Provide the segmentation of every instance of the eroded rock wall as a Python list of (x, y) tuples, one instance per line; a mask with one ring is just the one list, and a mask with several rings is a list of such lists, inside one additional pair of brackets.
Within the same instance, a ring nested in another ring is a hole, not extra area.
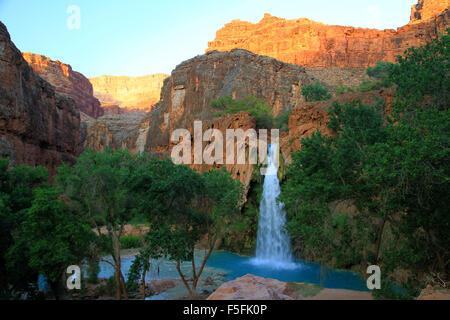
[(237, 48), (249, 50), (257, 54), (270, 56), (284, 62), (321, 69), (333, 67), (348, 68), (366, 68), (374, 65), (379, 61), (395, 62), (397, 56), (402, 55), (406, 49), (412, 46), (418, 47), (444, 33), (449, 24), (450, 13), (448, 9), (448, 1), (421, 0), (417, 6), (419, 9), (412, 15), (416, 18), (409, 24), (396, 30), (382, 30), (328, 25), (303, 18), (295, 20), (287, 20), (266, 14), (260, 22), (255, 24), (239, 20), (235, 20), (227, 24), (217, 32), (215, 40), (208, 43), (207, 51), (227, 51)]
[(155, 74), (141, 77), (126, 77), (104, 76), (89, 79), (94, 89), (94, 94), (100, 101), (103, 105), (114, 104), (122, 109), (134, 111), (142, 111), (147, 112), (151, 110), (157, 102), (159, 102), (164, 79), (170, 75), (162, 74)]
[(24, 164), (32, 166), (39, 165), (45, 166), (53, 172), (54, 168), (62, 162), (73, 162), (81, 150), (80, 141), (80, 115), (77, 105), (73, 99), (64, 95), (57, 94), (52, 86), (36, 74), (24, 59), (12, 41), (5, 25), (0, 22), (0, 157), (10, 157), (12, 165)]
[(87, 78), (79, 72), (73, 71), (70, 65), (58, 61), (54, 61), (45, 56), (31, 53), (23, 53), (24, 58), (37, 74), (52, 85), (57, 93), (69, 96), (74, 99), (80, 110), (92, 117), (96, 118), (103, 115), (104, 112), (100, 106), (100, 102), (93, 96), (93, 89), (91, 84)]

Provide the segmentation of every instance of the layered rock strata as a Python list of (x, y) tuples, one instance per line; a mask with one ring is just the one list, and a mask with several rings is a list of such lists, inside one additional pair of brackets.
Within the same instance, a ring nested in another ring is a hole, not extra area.
[(11, 165), (23, 164), (32, 166), (39, 165), (46, 166), (51, 171), (63, 161), (72, 163), (80, 152), (80, 115), (78, 107), (73, 99), (65, 95), (61, 95), (47, 82), (37, 75), (24, 59), (12, 41), (6, 27), (0, 21), (0, 157), (10, 157)]
[(78, 72), (74, 71), (70, 65), (58, 61), (54, 61), (45, 56), (31, 53), (23, 53), (24, 58), (37, 74), (52, 85), (57, 93), (69, 96), (75, 101), (79, 109), (90, 116), (96, 118), (103, 115), (103, 111), (98, 100), (93, 95), (93, 89), (91, 84), (88, 79)]

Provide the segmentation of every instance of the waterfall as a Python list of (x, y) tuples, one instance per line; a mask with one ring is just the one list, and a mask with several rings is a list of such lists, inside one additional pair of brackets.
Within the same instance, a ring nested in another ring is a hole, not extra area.
[(269, 145), (268, 160), (268, 165), (264, 181), (262, 198), (260, 203), (259, 218), (257, 241), (256, 258), (252, 261), (257, 264), (264, 264), (276, 267), (291, 267), (294, 265), (290, 245), (289, 235), (285, 229), (286, 215), (283, 204), (277, 201), (277, 199), (281, 192), (278, 176), (278, 148)]

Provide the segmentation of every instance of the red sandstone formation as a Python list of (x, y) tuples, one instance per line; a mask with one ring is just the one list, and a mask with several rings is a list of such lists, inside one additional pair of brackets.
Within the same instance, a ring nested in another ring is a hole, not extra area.
[[(263, 99), (273, 107), (275, 116), (302, 104), (304, 100), (300, 90), (301, 86), (309, 84), (315, 80), (306, 73), (303, 67), (284, 63), (271, 58), (257, 55), (245, 50), (234, 50), (226, 53), (212, 52), (181, 63), (164, 82), (160, 101), (140, 124), (133, 123), (133, 130), (128, 131), (124, 128), (130, 126), (125, 114), (117, 116), (113, 122), (113, 117), (103, 117), (88, 127), (85, 145), (100, 150), (106, 147), (117, 148), (126, 146), (133, 151), (146, 151), (157, 157), (166, 158), (171, 156), (171, 151), (174, 145), (170, 141), (171, 133), (177, 129), (187, 129), (191, 131), (195, 120), (203, 120), (203, 132), (212, 127), (220, 130), (225, 134), (227, 128), (240, 128), (245, 130), (256, 127), (255, 121), (247, 112), (234, 115), (225, 115), (221, 118), (213, 118), (214, 111), (210, 106), (211, 101), (222, 96), (231, 96), (237, 99), (242, 99), (250, 95)], [(226, 166), (233, 175), (245, 184), (249, 185), (253, 171), (253, 165)], [(199, 165), (194, 167), (202, 172), (219, 166)]]
[(444, 11), (448, 8), (450, 4), (450, 0), (418, 0), (418, 4), (414, 5), (412, 9), (410, 24), (418, 23), (432, 19)]
[(413, 13), (414, 18), (411, 23), (396, 30), (385, 30), (367, 29), (342, 26), (331, 26), (304, 18), (295, 20), (286, 20), (266, 14), (258, 24), (237, 20), (233, 21), (217, 32), (216, 39), (208, 44), (207, 52), (215, 50), (222, 51), (228, 51), (237, 48), (249, 50), (257, 54), (269, 56), (285, 62), (301, 65), (306, 67), (323, 68), (335, 67), (348, 68), (366, 68), (374, 65), (379, 61), (395, 62), (397, 56), (403, 54), (406, 49), (412, 46), (418, 47), (445, 32), (449, 22), (450, 12), (448, 8), (448, 1), (428, 0), (421, 0)]
[(169, 76), (165, 74), (156, 74), (140, 77), (126, 77), (104, 76), (89, 79), (93, 86), (94, 90), (94, 95), (102, 102), (102, 107), (110, 104), (114, 104), (125, 110), (136, 111), (142, 111), (146, 112), (150, 111), (159, 100), (164, 79)]
[(0, 21), (0, 157), (10, 157), (12, 165), (24, 164), (33, 166), (38, 165), (46, 166), (51, 171), (63, 161), (72, 163), (80, 150), (80, 113), (73, 99), (63, 95), (59, 95), (53, 87), (36, 74), (23, 58), (21, 53), (11, 40), (6, 27)]
[(81, 111), (92, 117), (96, 118), (103, 115), (103, 111), (100, 106), (100, 102), (93, 96), (93, 89), (89, 80), (80, 73), (73, 71), (71, 66), (58, 61), (53, 61), (49, 58), (44, 56), (31, 53), (23, 53), (23, 56), (36, 73), (51, 84), (55, 88), (56, 92), (73, 98)]

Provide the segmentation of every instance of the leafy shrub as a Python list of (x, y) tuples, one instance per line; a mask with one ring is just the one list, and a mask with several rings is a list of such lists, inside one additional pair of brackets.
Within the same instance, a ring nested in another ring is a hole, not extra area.
[(130, 249), (137, 248), (141, 247), (141, 242), (140, 237), (136, 236), (128, 235), (130, 236), (124, 236), (120, 238), (121, 248), (126, 249)]
[(376, 66), (367, 68), (366, 73), (371, 77), (382, 80), (387, 79), (391, 71), (394, 67), (394, 64), (389, 62), (378, 62)]
[(348, 92), (355, 92), (355, 89), (351, 88), (351, 87), (340, 84), (336, 86), (335, 87), (336, 95), (341, 95)]
[(89, 261), (87, 270), (88, 276), (88, 280), (87, 278), (88, 283), (93, 284), (97, 284), (98, 282), (98, 275), (100, 271), (100, 267), (98, 261)]
[(291, 113), (289, 112), (287, 112), (277, 117), (275, 120), (276, 127), (282, 132), (286, 132), (289, 131), (289, 117)]
[(273, 121), (274, 121), (272, 108), (264, 100), (249, 96), (245, 99), (241, 100), (235, 100), (231, 97), (225, 96), (212, 101), (210, 105), (213, 109), (219, 110), (215, 114), (218, 118), (224, 114), (235, 114), (243, 111), (245, 112), (249, 112), (252, 117), (256, 120), (258, 128), (262, 128), (271, 129), (273, 126)]
[(329, 100), (332, 96), (332, 95), (328, 93), (328, 88), (324, 86), (323, 86), (318, 82), (302, 87), (302, 94), (304, 95), (307, 102), (322, 101)]
[(366, 92), (374, 90), (379, 90), (385, 87), (385, 83), (383, 81), (379, 80), (375, 81), (366, 81), (361, 84), (358, 88), (358, 91), (362, 92)]

